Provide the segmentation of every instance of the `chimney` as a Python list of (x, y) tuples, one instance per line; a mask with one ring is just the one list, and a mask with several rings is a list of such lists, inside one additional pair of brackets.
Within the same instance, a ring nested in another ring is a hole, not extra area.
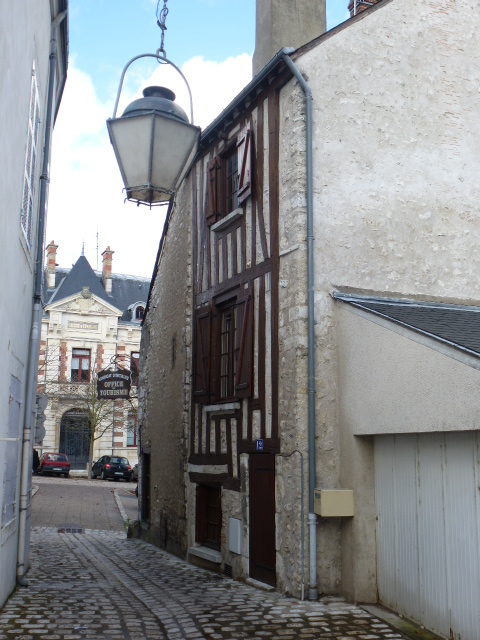
[(253, 73), (254, 77), (266, 65), (279, 50), (285, 47), (292, 47), (296, 49), (324, 33), (326, 29), (326, 0), (256, 0), (256, 43), (253, 58)]
[(108, 245), (104, 252), (101, 254), (103, 259), (102, 280), (106, 293), (110, 294), (112, 291), (112, 258), (114, 251), (113, 252)]
[(379, 3), (382, 0), (350, 0), (348, 7), (350, 14), (350, 18), (357, 14), (368, 9), (369, 8)]
[(46, 267), (47, 275), (47, 289), (51, 289), (55, 288), (55, 282), (56, 260), (56, 254), (58, 246), (59, 245), (55, 245), (53, 239), (47, 247), (47, 269)]

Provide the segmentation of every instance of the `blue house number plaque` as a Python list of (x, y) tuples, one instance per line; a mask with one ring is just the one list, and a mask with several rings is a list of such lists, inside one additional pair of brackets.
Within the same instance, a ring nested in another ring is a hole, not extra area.
[(262, 439), (257, 439), (256, 442), (256, 450), (262, 452), (263, 452), (264, 448), (264, 440)]

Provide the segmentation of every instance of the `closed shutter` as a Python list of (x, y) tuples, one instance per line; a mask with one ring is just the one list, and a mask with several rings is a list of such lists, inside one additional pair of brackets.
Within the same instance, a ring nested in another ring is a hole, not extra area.
[(218, 200), (218, 181), (220, 165), (219, 166), (218, 158), (214, 157), (207, 163), (207, 180), (206, 207), (206, 218), (207, 226), (210, 226), (216, 222), (219, 213), (218, 208), (219, 203)]
[(251, 395), (252, 388), (253, 356), (253, 308), (251, 293), (247, 292), (237, 299), (235, 307), (236, 321), (236, 342), (235, 346), (236, 362), (235, 389), (235, 395), (238, 397), (247, 397)]
[(239, 204), (243, 203), (251, 193), (251, 133), (250, 122), (241, 131), (237, 139), (238, 161), (238, 190), (237, 195)]
[(210, 358), (211, 336), (211, 307), (204, 307), (196, 311), (195, 336), (194, 367), (194, 394), (197, 400), (208, 400), (210, 388)]
[(195, 538), (197, 543), (204, 543), (207, 539), (207, 521), (208, 499), (207, 486), (197, 485), (196, 490), (196, 519), (195, 517), (196, 533)]

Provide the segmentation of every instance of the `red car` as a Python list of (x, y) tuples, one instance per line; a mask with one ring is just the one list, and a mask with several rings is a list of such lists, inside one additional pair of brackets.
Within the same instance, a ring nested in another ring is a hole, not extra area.
[(63, 475), (68, 478), (70, 470), (70, 463), (66, 454), (58, 453), (43, 453), (41, 457), (38, 469), (38, 473), (47, 474), (55, 474), (59, 476)]

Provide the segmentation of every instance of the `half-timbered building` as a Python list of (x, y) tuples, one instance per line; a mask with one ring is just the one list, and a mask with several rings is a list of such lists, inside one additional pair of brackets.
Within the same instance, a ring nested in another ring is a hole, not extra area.
[[(141, 395), (142, 518), (147, 538), (189, 560), (242, 579), (255, 580), (293, 595), (340, 594), (356, 602), (380, 602), (443, 636), (479, 638), (479, 547), (479, 366), (480, 349), (475, 329), (480, 306), (478, 197), (480, 192), (480, 133), (478, 123), (478, 13), (470, 0), (439, 4), (430, 0), (382, 0), (370, 3), (351, 3), (352, 19), (289, 51), (288, 33), (271, 60), (257, 58), (257, 75), (202, 134), (200, 151), (168, 214), (143, 327)], [(311, 464), (314, 470), (315, 502), (306, 473)], [(312, 395), (315, 432), (310, 431)], [(313, 227), (307, 225), (312, 206)]]

